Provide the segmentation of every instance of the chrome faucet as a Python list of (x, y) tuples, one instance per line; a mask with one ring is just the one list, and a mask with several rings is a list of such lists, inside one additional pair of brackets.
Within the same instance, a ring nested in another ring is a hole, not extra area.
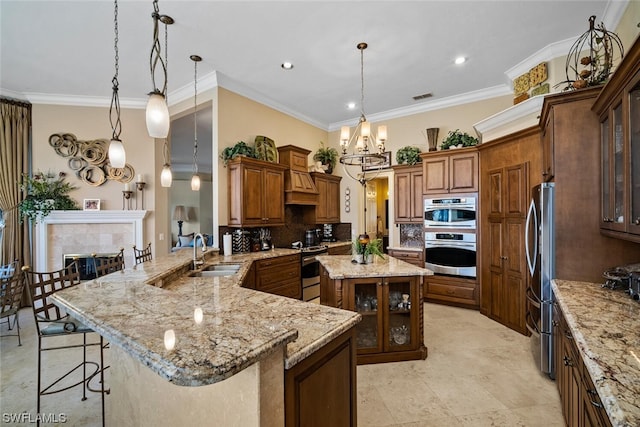
[[(193, 264), (193, 268), (196, 269), (200, 266), (204, 264), (204, 255), (207, 250), (206, 242), (203, 235), (200, 233), (194, 234), (194, 239)], [(197, 256), (198, 236), (202, 245), (202, 255), (201, 259), (198, 259)]]

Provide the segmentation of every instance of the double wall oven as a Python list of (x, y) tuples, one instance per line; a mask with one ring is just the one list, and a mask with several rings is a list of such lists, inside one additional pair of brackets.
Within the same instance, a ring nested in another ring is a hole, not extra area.
[(425, 267), (439, 274), (476, 278), (476, 226), (477, 194), (471, 194), (451, 197), (435, 198), (424, 198), (425, 257)]

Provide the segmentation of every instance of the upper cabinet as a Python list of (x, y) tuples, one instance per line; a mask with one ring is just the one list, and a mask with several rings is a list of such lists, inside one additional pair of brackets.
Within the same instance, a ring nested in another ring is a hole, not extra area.
[(420, 154), (423, 161), (423, 194), (461, 193), (478, 192), (478, 153), (476, 147), (469, 147), (460, 149), (450, 150), (446, 155), (444, 151), (426, 153)]
[(285, 224), (284, 189), (285, 171), (289, 167), (282, 165), (241, 156), (228, 162), (228, 182), (229, 226), (255, 227), (260, 226), (277, 226)]
[(423, 198), (423, 168), (421, 164), (417, 165), (401, 165), (393, 166), (394, 172), (394, 185), (395, 199), (394, 203), (395, 209), (395, 223), (422, 223), (424, 215)]
[(605, 86), (593, 106), (593, 110), (600, 116), (601, 164), (601, 232), (609, 236), (636, 242), (640, 242), (640, 40), (636, 40), (610, 80)]
[(329, 174), (312, 172), (310, 175), (314, 182), (318, 193), (318, 202), (317, 206), (304, 208), (304, 221), (308, 224), (331, 224), (340, 222), (340, 185), (341, 177)]

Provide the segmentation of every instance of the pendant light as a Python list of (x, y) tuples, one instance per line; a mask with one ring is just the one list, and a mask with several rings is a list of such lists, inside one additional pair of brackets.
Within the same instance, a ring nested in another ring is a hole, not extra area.
[(198, 146), (197, 141), (197, 64), (203, 59), (197, 55), (191, 55), (190, 58), (194, 63), (194, 140), (193, 163), (193, 175), (191, 181), (191, 189), (194, 191), (199, 191), (201, 182), (198, 174), (197, 159), (197, 150)]
[(121, 127), (120, 108), (118, 92), (119, 86), (118, 78), (119, 66), (118, 43), (118, 7), (117, 0), (114, 0), (114, 29), (115, 73), (112, 82), (112, 98), (109, 113), (109, 117), (112, 130), (112, 137), (109, 145), (108, 154), (110, 165), (114, 168), (124, 168), (126, 163), (126, 153), (122, 142), (120, 139)]
[[(153, 41), (150, 59), (150, 67), (153, 89), (149, 94), (149, 99), (146, 108), (146, 124), (149, 135), (154, 138), (166, 138), (169, 132), (170, 120), (168, 108), (166, 100), (167, 78), (167, 66), (161, 55), (161, 49), (158, 37), (159, 29), (159, 22), (167, 24), (173, 24), (174, 20), (170, 17), (159, 13), (158, 0), (154, 0), (153, 3), (154, 10), (152, 16), (154, 24)], [(163, 72), (164, 82), (162, 90), (158, 89), (155, 80), (156, 65), (160, 64)]]
[[(172, 183), (172, 172), (170, 162), (170, 151), (168, 137), (164, 138), (163, 151), (163, 156), (164, 162), (160, 178), (161, 186), (167, 188), (171, 187)], [(165, 65), (168, 67), (168, 21), (163, 21), (165, 24)], [(168, 75), (167, 77), (167, 86), (168, 84)], [(168, 102), (168, 93), (166, 99)]]

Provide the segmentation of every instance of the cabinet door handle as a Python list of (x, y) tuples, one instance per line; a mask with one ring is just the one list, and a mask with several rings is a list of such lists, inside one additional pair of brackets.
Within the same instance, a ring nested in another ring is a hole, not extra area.
[(568, 356), (565, 355), (563, 358), (563, 362), (564, 366), (573, 366), (573, 364), (571, 360)]
[(640, 217), (639, 217), (635, 219), (634, 224), (636, 225), (640, 225)]
[(573, 337), (570, 332), (565, 330), (564, 333), (564, 335), (567, 339), (572, 340), (573, 340)]
[[(602, 408), (604, 406), (600, 403), (595, 401), (590, 398), (590, 402), (593, 406), (598, 408)], [(593, 396), (598, 396), (596, 390), (594, 389), (590, 389), (586, 391), (588, 392), (587, 393)]]
[(555, 320), (552, 321), (552, 326), (556, 327), (557, 325), (558, 327), (558, 322)]

